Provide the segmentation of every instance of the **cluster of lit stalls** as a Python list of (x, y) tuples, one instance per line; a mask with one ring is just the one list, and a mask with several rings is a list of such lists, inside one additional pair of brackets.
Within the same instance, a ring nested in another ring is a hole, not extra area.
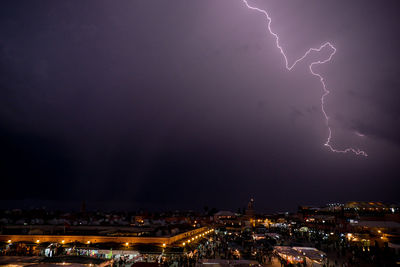
[(326, 263), (327, 259), (327, 255), (323, 252), (315, 248), (309, 247), (293, 247), (294, 250), (298, 251), (304, 255), (308, 264), (308, 265), (315, 266), (324, 266)]
[[(65, 249), (64, 255), (69, 256), (83, 256), (102, 259), (113, 259), (118, 261), (123, 259), (125, 263), (146, 262), (156, 262), (160, 260), (160, 253), (141, 253), (135, 250), (120, 250), (92, 248), (90, 247), (86, 248), (84, 247), (78, 248), (74, 248), (70, 247)], [(45, 256), (50, 257), (54, 254), (54, 245), (52, 244), (45, 249)]]
[[(119, 261), (121, 259), (128, 263), (143, 262), (158, 262), (168, 256), (183, 254), (184, 248), (178, 245), (165, 247), (167, 246), (156, 244), (143, 244), (111, 243), (94, 243), (86, 246), (80, 243), (76, 244), (65, 244), (64, 246), (63, 255), (70, 256), (84, 256), (109, 260), (112, 259)], [(53, 244), (48, 247), (48, 249), (52, 249), (53, 245), (57, 246), (60, 244)]]
[(286, 246), (275, 246), (274, 249), (275, 253), (282, 259), (286, 261), (287, 263), (292, 264), (303, 263), (305, 259), (304, 255), (298, 251), (293, 249), (293, 248)]
[(304, 263), (308, 266), (323, 266), (326, 262), (326, 255), (324, 252), (320, 251), (315, 248), (307, 247), (297, 247), (279, 246), (275, 246), (274, 249), (275, 253), (282, 259), (286, 261), (286, 263), (291, 264), (304, 264)]
[(36, 243), (28, 242), (11, 242), (10, 240), (7, 242), (0, 242), (0, 255), (28, 255), (32, 256), (41, 254), (40, 253), (40, 249)]
[(93, 247), (62, 246), (57, 243), (50, 243), (44, 250), (44, 256), (48, 257), (52, 257), (57, 255), (57, 250), (62, 249), (62, 254), (68, 256), (85, 256), (99, 258), (108, 259), (124, 257), (127, 259), (139, 259), (143, 256), (138, 251), (134, 250), (130, 250), (108, 249), (104, 249)]

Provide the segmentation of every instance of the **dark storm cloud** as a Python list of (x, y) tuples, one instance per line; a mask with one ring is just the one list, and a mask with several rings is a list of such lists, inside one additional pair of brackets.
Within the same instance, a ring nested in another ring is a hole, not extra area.
[[(73, 168), (73, 160), (69, 158), (68, 149), (50, 137), (38, 136), (26, 133), (10, 132), (2, 127), (0, 133), (1, 142), (0, 165), (2, 181), (2, 199), (11, 199), (15, 200), (27, 198), (47, 199), (51, 198), (57, 200), (63, 199), (74, 186), (70, 182), (75, 175)], [(51, 190), (54, 188), (61, 188), (64, 190)]]
[(399, 127), (395, 126), (400, 124), (400, 107), (398, 104), (398, 99), (400, 92), (400, 84), (397, 78), (399, 75), (393, 75), (393, 77), (388, 77), (384, 80), (378, 81), (372, 84), (372, 87), (364, 92), (357, 93), (350, 90), (349, 94), (353, 97), (358, 98), (368, 103), (369, 103), (371, 109), (378, 113), (373, 119), (367, 117), (361, 120), (357, 120), (353, 121), (351, 126), (355, 129), (366, 135), (377, 138), (386, 140), (400, 146), (400, 136)]
[[(246, 8), (241, 1), (129, 1), (116, 3), (104, 1), (70, 2), (36, 1), (2, 2), (0, 12), (0, 124), (3, 184), (9, 191), (0, 197), (5, 201), (30, 199), (34, 203), (48, 203), (64, 207), (87, 199), (89, 207), (126, 208), (200, 208), (204, 205), (235, 209), (244, 206), (250, 196), (255, 196), (259, 209), (270, 210), (294, 208), (299, 204), (371, 198), (393, 201), (399, 199), (394, 185), (387, 190), (387, 184), (397, 184), (399, 147), (398, 132), (398, 84), (396, 74), (399, 42), (396, 1), (387, 1), (383, 4), (363, 1), (308, 1), (292, 3), (277, 1), (254, 1), (255, 5), (269, 10), (273, 19), (272, 27), (279, 35), (291, 61), (312, 47), (329, 40), (339, 49), (332, 62), (316, 68), (325, 78), (331, 92), (327, 98), (326, 109), (331, 119), (334, 145), (340, 148), (355, 146), (367, 151), (369, 158), (331, 153), (323, 145), (328, 134), (320, 107), (321, 85), (308, 71), (307, 64), (316, 59), (325, 59), (329, 51), (314, 53), (289, 73), (271, 35), (267, 34), (265, 17)], [(366, 135), (361, 139), (357, 133)]]

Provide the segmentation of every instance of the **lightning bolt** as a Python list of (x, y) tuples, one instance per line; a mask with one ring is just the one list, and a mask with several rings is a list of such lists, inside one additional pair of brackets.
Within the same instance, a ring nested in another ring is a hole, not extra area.
[(271, 28), (272, 20), (267, 11), (250, 5), (247, 0), (242, 0), (246, 7), (250, 9), (262, 13), (266, 17), (268, 21), (267, 26), (269, 33), (275, 38), (275, 42), (276, 46), (280, 52), (284, 59), (286, 69), (290, 71), (300, 62), (304, 59), (312, 52), (319, 52), (326, 47), (330, 48), (331, 52), (328, 58), (322, 61), (320, 60), (312, 62), (308, 67), (311, 74), (319, 79), (321, 83), (323, 89), (323, 93), (321, 99), (321, 109), (324, 116), (326, 125), (328, 130), (328, 135), (324, 145), (330, 149), (330, 151), (337, 153), (344, 153), (351, 152), (357, 155), (368, 156), (367, 153), (359, 149), (354, 148), (338, 149), (334, 148), (331, 144), (332, 135), (332, 131), (329, 122), (329, 118), (325, 110), (325, 98), (330, 92), (327, 88), (325, 81), (323, 76), (313, 70), (314, 66), (323, 64), (329, 62), (335, 54), (337, 50), (330, 42), (326, 42), (318, 48), (311, 48), (306, 51), (305, 54), (296, 60), (290, 65), (287, 57), (280, 43), (279, 36)]

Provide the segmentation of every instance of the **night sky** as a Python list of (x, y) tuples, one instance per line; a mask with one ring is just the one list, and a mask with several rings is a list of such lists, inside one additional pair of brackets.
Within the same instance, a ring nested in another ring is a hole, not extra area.
[(331, 93), (326, 99), (326, 108), (333, 132), (332, 143), (336, 148), (357, 147), (367, 152), (369, 157), (333, 153), (323, 145), (328, 134), (320, 104), (322, 88), (317, 78), (310, 75), (307, 64), (327, 57), (329, 51), (314, 53), (290, 72), (286, 70), (282, 56), (275, 45), (275, 38), (266, 32), (267, 20), (260, 13), (247, 9), (242, 0), (98, 1), (0, 1), (0, 171), (1, 183), (0, 208), (45, 206), (53, 208), (78, 209), (83, 200), (90, 209), (201, 209), (205, 206), (235, 210), (245, 206), (250, 197), (254, 197), (257, 211), (274, 211), (295, 210), (299, 204), (320, 205), (331, 202), (357, 200), (400, 201), (400, 111), (399, 30), (400, 24), (398, 0), (376, 1), (354, 0), (248, 1), (253, 5), (267, 10), (272, 18), (272, 28), (278, 35), (291, 63), (308, 49), (329, 41), (338, 49), (332, 61), (314, 68), (323, 75)]

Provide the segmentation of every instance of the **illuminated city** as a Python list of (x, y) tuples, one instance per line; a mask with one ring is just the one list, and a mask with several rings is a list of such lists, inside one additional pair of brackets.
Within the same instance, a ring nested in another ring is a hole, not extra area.
[(246, 208), (237, 212), (224, 210), (218, 211), (205, 209), (201, 212), (187, 211), (161, 212), (90, 212), (85, 210), (83, 204), (80, 212), (68, 213), (49, 211), (43, 209), (27, 210), (6, 210), (1, 215), (2, 231), (0, 237), (2, 243), (1, 254), (9, 256), (2, 259), (3, 264), (15, 259), (22, 259), (31, 264), (38, 262), (48, 263), (79, 262), (84, 264), (113, 265), (133, 265), (145, 262), (149, 264), (166, 266), (221, 265), (280, 266), (280, 264), (301, 264), (307, 266), (322, 266), (350, 264), (367, 267), (369, 263), (387, 265), (393, 263), (400, 249), (400, 209), (399, 205), (376, 202), (353, 202), (328, 204), (322, 207), (299, 206), (296, 213), (285, 213), (263, 214), (257, 212), (254, 198), (250, 200)]

